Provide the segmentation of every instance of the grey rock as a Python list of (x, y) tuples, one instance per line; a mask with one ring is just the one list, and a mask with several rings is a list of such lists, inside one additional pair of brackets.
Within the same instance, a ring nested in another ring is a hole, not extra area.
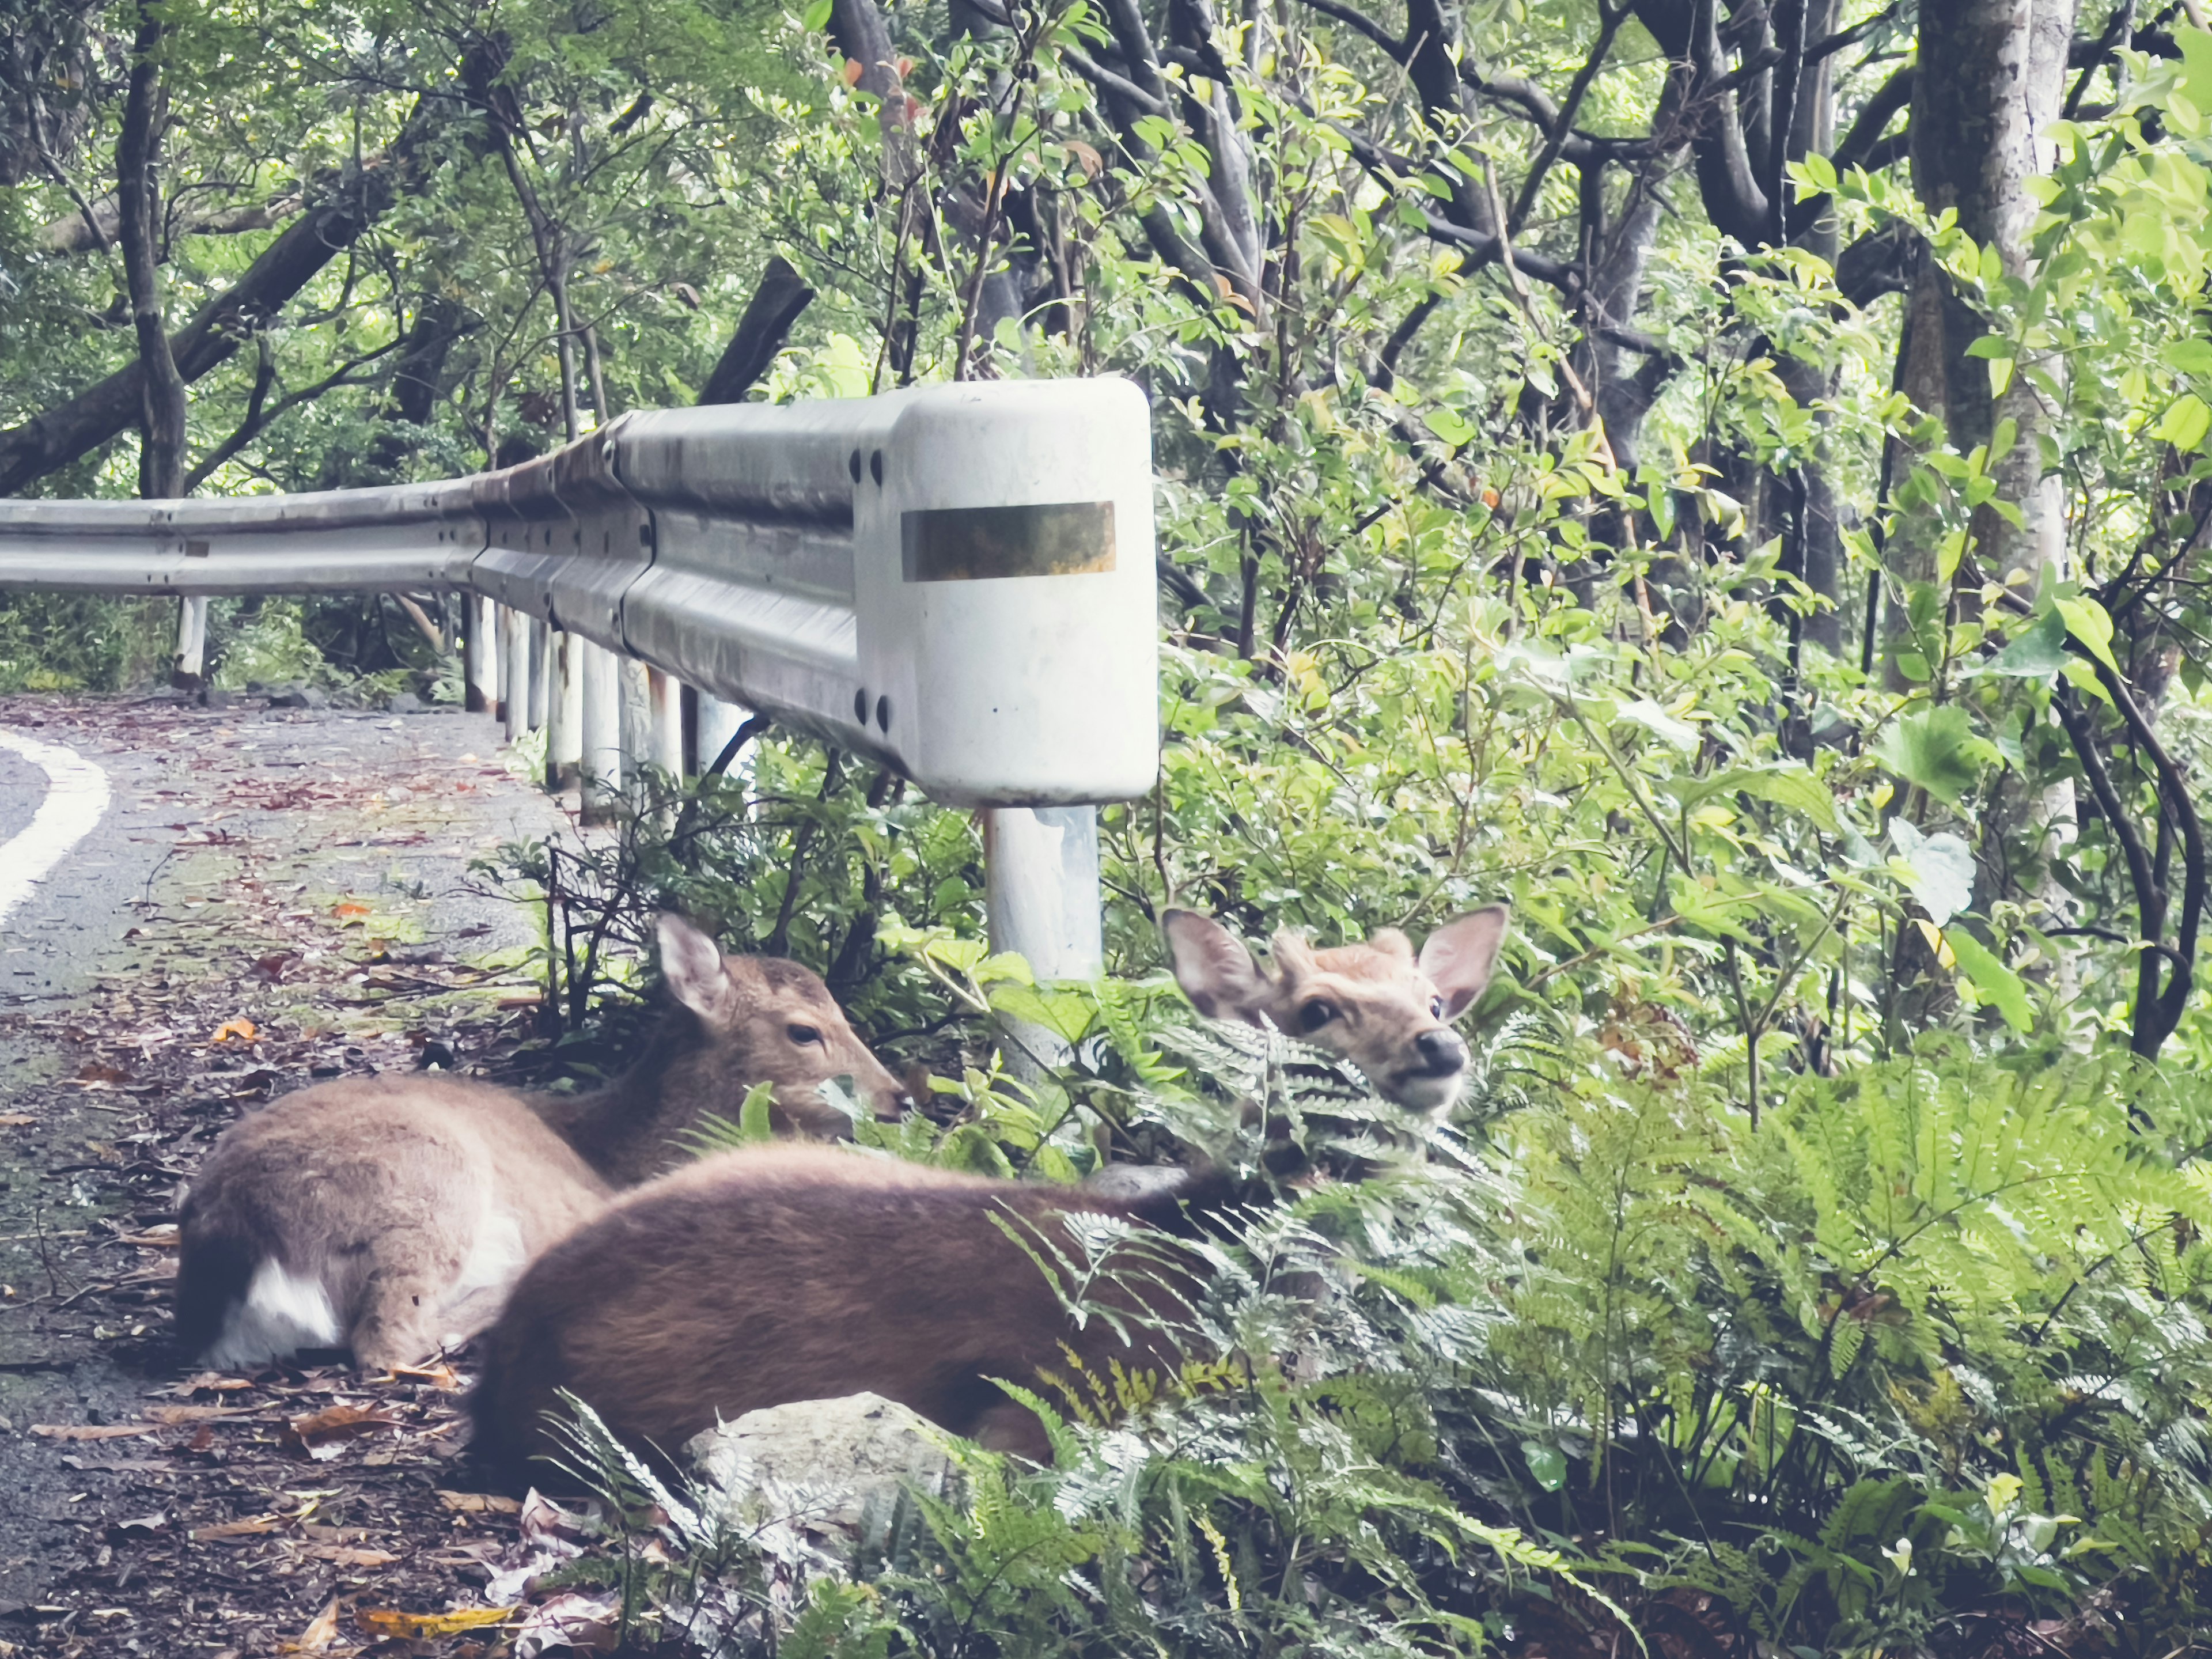
[(403, 691), (395, 694), (387, 700), (386, 706), (386, 712), (395, 714), (412, 714), (426, 712), (426, 706), (413, 693)]
[(300, 706), (311, 709), (321, 709), (328, 708), (331, 701), (329, 694), (319, 687), (309, 685), (302, 688), (301, 695), (304, 701)]
[(898, 1500), (909, 1487), (942, 1494), (951, 1468), (943, 1431), (908, 1408), (870, 1392), (831, 1400), (799, 1402), (753, 1412), (694, 1437), (685, 1449), (725, 1524), (746, 1530), (773, 1556), (848, 1561), (855, 1550), (878, 1548), (886, 1541)]
[(273, 708), (303, 708), (310, 707), (304, 687), (292, 686), (277, 690), (270, 696), (270, 706)]
[(228, 708), (233, 705), (234, 700), (233, 692), (203, 684), (198, 692), (197, 700), (202, 707), (212, 709)]

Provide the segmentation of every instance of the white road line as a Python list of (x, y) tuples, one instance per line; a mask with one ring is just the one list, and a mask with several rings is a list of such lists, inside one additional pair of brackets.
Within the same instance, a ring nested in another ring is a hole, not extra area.
[(0, 729), (0, 747), (15, 752), (42, 769), (49, 781), (46, 796), (28, 825), (0, 848), (0, 919), (4, 919), (97, 823), (110, 803), (109, 782), (103, 770), (71, 750)]

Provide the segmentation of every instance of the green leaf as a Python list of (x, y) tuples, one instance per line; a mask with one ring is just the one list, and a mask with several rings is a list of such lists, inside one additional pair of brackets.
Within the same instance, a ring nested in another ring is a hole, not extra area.
[(1682, 799), (1685, 810), (1693, 810), (1698, 804), (1715, 796), (1739, 793), (1773, 803), (1806, 817), (1827, 833), (1839, 835), (1844, 831), (1832, 795), (1822, 781), (1802, 764), (1793, 763), (1759, 768), (1733, 769), (1705, 780)]
[(1972, 672), (2045, 679), (2061, 671), (2068, 659), (2065, 643), (2068, 629), (2065, 617), (2055, 609), (2043, 612), (2029, 628), (2014, 634), (2006, 646)]
[(802, 27), (809, 33), (820, 32), (827, 27), (833, 12), (833, 0), (812, 0), (802, 15)]
[(764, 1143), (775, 1138), (771, 1112), (775, 1088), (771, 1082), (753, 1085), (748, 1091), (738, 1112), (736, 1140), (742, 1145)]
[(1891, 823), (1891, 839), (1902, 856), (1891, 861), (1891, 867), (1928, 912), (1930, 920), (1940, 928), (1972, 902), (1975, 869), (1972, 851), (1961, 838), (1947, 831), (1923, 836), (1915, 826), (1900, 817)]
[(1556, 1447), (1531, 1440), (1523, 1440), (1520, 1447), (1532, 1477), (1541, 1489), (1548, 1492), (1559, 1491), (1564, 1484), (1567, 1471), (1567, 1462), (1564, 1454)]
[(2095, 599), (2085, 596), (2057, 598), (2054, 602), (2073, 636), (2081, 641), (2100, 663), (2118, 676), (2119, 670), (2110, 647), (2112, 633), (2112, 619)]
[(1650, 699), (1639, 699), (1622, 706), (1618, 712), (1618, 718), (1643, 726), (1685, 754), (1695, 753), (1702, 739), (1696, 726), (1669, 714)]
[(2158, 441), (2185, 453), (2197, 449), (2212, 429), (2212, 410), (2200, 397), (2192, 392), (2181, 395), (2166, 410), (2152, 435)]
[(1995, 1006), (2015, 1032), (2026, 1034), (2033, 1025), (2033, 1014), (2023, 982), (2000, 958), (1964, 928), (1945, 928), (1943, 938), (1959, 964), (1986, 1001)]
[(1948, 804), (1954, 805), (1978, 781), (1985, 763), (1995, 757), (1994, 747), (1973, 733), (1967, 711), (1956, 704), (1945, 704), (1905, 716), (1891, 727), (1876, 750), (1877, 757), (1891, 771)]

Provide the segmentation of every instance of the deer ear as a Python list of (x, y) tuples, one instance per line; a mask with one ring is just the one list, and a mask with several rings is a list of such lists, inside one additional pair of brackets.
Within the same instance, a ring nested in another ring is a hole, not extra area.
[(1419, 957), (1419, 969), (1437, 986), (1445, 1002), (1443, 1019), (1455, 1021), (1479, 997), (1489, 982), (1510, 920), (1510, 910), (1503, 904), (1481, 908), (1446, 923), (1426, 939)]
[(1269, 987), (1247, 946), (1213, 920), (1188, 910), (1169, 910), (1163, 918), (1163, 929), (1176, 981), (1198, 1012), (1208, 1018), (1243, 1019), (1252, 1024)]
[(737, 989), (726, 969), (722, 953), (711, 938), (689, 922), (673, 915), (662, 915), (656, 922), (662, 977), (673, 999), (715, 1028), (726, 1028), (735, 1022), (738, 1001)]

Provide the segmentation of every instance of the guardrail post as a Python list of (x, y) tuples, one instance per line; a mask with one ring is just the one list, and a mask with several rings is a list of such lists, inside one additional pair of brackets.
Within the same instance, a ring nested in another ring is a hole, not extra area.
[(648, 668), (649, 744), (643, 760), (666, 773), (672, 780), (681, 780), (684, 774), (681, 682), (662, 671)]
[(982, 814), (986, 859), (988, 925), (993, 950), (1021, 953), (1041, 980), (1091, 980), (1103, 970), (1103, 927), (1096, 807), (988, 808)]
[(520, 611), (501, 606), (500, 635), (501, 714), (506, 740), (511, 744), (527, 730), (529, 679), (528, 617)]
[(465, 708), (467, 712), (496, 714), (499, 681), (497, 671), (498, 646), (496, 617), (498, 608), (493, 600), (482, 595), (465, 595)]
[(532, 731), (544, 729), (549, 724), (552, 667), (550, 629), (545, 621), (532, 619), (528, 626), (529, 682), (527, 725)]
[(619, 689), (619, 782), (625, 793), (633, 790), (638, 778), (640, 767), (652, 757), (652, 698), (647, 664), (626, 656), (617, 659)]
[(180, 601), (176, 651), (171, 675), (172, 685), (185, 689), (198, 689), (204, 675), (207, 599), (203, 597), (184, 597)]
[(620, 800), (621, 769), (619, 665), (613, 652), (580, 637), (572, 636), (572, 647), (580, 654), (580, 812), (585, 823), (602, 823), (613, 816)]
[(581, 655), (587, 644), (576, 635), (556, 629), (549, 637), (550, 680), (545, 787), (556, 793), (579, 786), (583, 751), (583, 679)]

